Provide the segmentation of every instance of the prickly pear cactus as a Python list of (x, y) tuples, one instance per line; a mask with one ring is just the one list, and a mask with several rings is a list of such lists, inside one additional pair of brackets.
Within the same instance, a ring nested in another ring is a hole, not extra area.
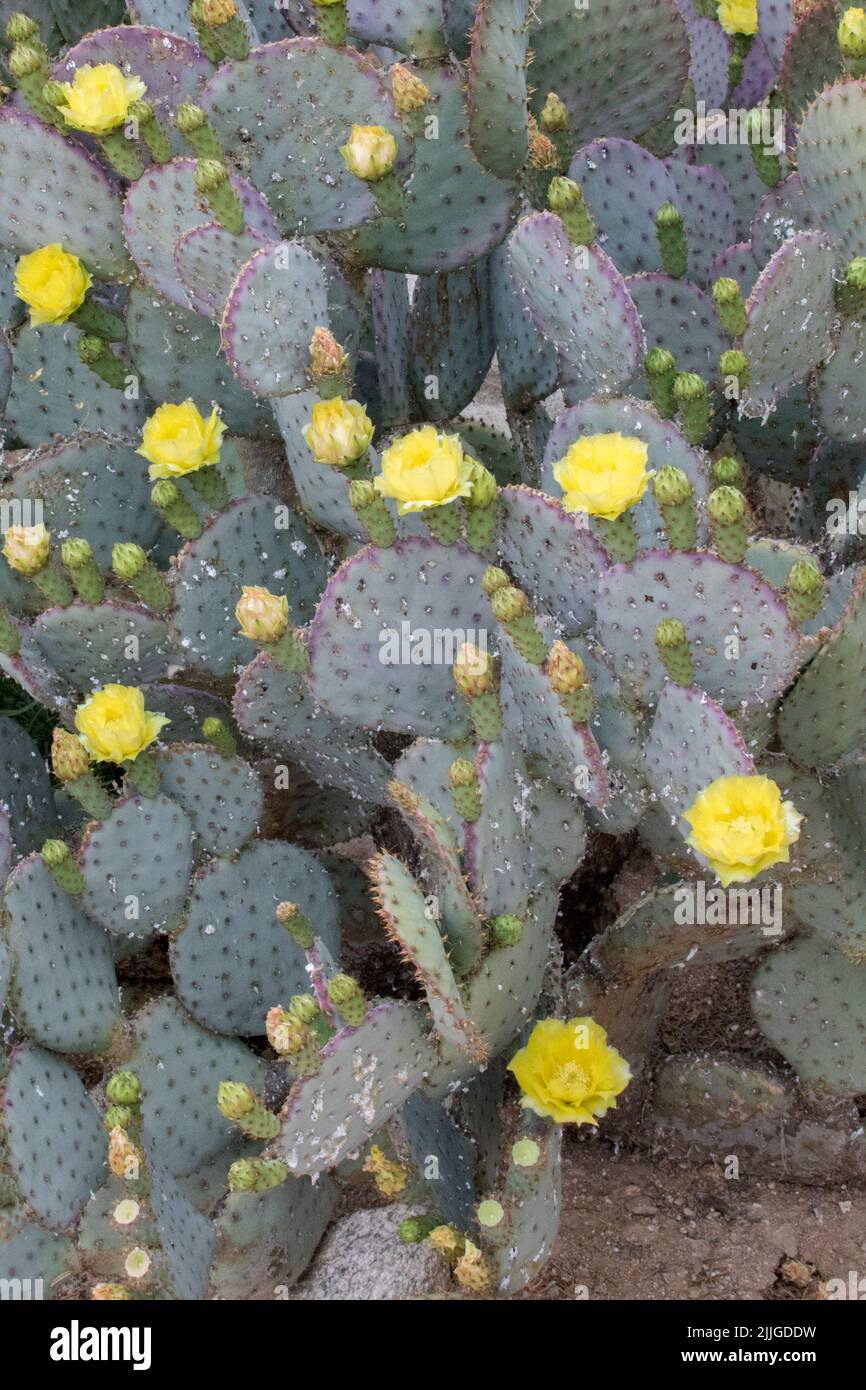
[[(866, 1092), (866, 877), (862, 865), (866, 752), (866, 394), (864, 390), (866, 45), (861, 11), (758, 2), (753, 20), (706, 4), (492, 0), (90, 1), (86, 4), (0, 4), (0, 442), (0, 1280), (38, 1276), (52, 1292), (74, 1278), (96, 1299), (266, 1299), (302, 1280), (346, 1193), (406, 1204), (398, 1239), (436, 1253), (445, 1297), (509, 1297), (532, 1284), (554, 1247), (563, 1201), (563, 1127), (648, 1147), (674, 1139), (689, 1154), (736, 1142), (770, 1161), (782, 1128), (832, 1144), (818, 1117)], [(745, 972), (756, 1052), (714, 1054), (675, 1017), (676, 1055), (664, 1050), (674, 975), (696, 966)], [(845, 1161), (866, 1170), (849, 1134)]]

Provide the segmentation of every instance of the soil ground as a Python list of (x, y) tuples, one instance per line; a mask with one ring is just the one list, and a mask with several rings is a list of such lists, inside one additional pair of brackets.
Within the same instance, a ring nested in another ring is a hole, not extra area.
[(814, 1187), (755, 1179), (726, 1180), (721, 1168), (698, 1161), (678, 1163), (668, 1159), (616, 1153), (602, 1141), (567, 1141), (563, 1172), (563, 1212), (559, 1236), (549, 1262), (521, 1297), (539, 1300), (720, 1300), (811, 1299), (827, 1297), (826, 1281), (866, 1273), (866, 1188)]

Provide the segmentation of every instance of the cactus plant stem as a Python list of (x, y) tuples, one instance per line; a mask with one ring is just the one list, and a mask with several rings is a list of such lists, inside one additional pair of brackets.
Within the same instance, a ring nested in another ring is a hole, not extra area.
[(335, 47), (340, 47), (346, 43), (348, 34), (348, 17), (347, 4), (342, 0), (335, 4), (316, 4), (315, 0), (313, 5), (318, 31), (320, 36), (326, 44)]
[(449, 545), (457, 541), (460, 535), (460, 513), (453, 503), (427, 509), (424, 513), (424, 518), (431, 533), (440, 544)]
[(638, 536), (632, 512), (630, 508), (613, 520), (602, 518), (593, 518), (592, 526), (613, 559), (618, 562), (629, 562), (636, 556), (638, 545)]
[(223, 510), (228, 504), (230, 497), (228, 488), (217, 466), (212, 465), (191, 472), (188, 476), (190, 484), (201, 499), (210, 507), (217, 511)]
[(126, 340), (126, 324), (123, 318), (106, 310), (88, 298), (71, 317), (71, 321), (84, 333), (97, 337), (109, 343)]
[(122, 130), (114, 130), (100, 137), (98, 143), (106, 159), (121, 176), (131, 182), (141, 178), (145, 170), (144, 160), (134, 144), (128, 140)]
[(160, 770), (157, 761), (149, 751), (145, 750), (125, 765), (128, 777), (142, 795), (150, 800), (158, 795), (160, 787)]

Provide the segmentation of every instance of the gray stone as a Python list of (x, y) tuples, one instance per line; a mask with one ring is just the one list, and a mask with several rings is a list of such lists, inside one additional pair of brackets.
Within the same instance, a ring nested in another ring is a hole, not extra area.
[(421, 1211), (403, 1203), (379, 1208), (359, 1210), (339, 1220), (325, 1239), (307, 1275), (290, 1296), (295, 1299), (323, 1301), (347, 1300), (370, 1301), (389, 1301), (407, 1299), (452, 1288), (450, 1276), (445, 1260), (426, 1244), (410, 1245), (399, 1241), (397, 1230), (402, 1220)]

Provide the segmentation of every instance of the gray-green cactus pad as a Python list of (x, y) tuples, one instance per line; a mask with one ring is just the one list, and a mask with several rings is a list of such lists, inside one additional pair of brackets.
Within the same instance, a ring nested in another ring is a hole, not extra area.
[(408, 327), (408, 375), (415, 396), (425, 417), (432, 420), (446, 420), (459, 414), (475, 397), (488, 372), (495, 348), (490, 313), (490, 269), (486, 259), (469, 267), (437, 275), (419, 277), (416, 283)]
[(866, 392), (864, 388), (862, 367), (866, 350), (866, 325), (861, 321), (853, 320), (844, 323), (832, 346), (832, 354), (814, 377), (813, 396), (816, 416), (823, 429), (836, 440), (861, 443), (866, 437)]
[(249, 659), (249, 642), (239, 634), (234, 613), (243, 586), (258, 585), (287, 596), (292, 622), (301, 626), (311, 616), (325, 582), (326, 568), (319, 544), (300, 517), (277, 499), (256, 495), (235, 501), (209, 523), (198, 540), (186, 543), (178, 558), (175, 582), (176, 605), (174, 618), (179, 644), (190, 665), (201, 667), (219, 676), (227, 675)]
[(118, 994), (109, 935), (85, 915), (76, 901), (58, 887), (39, 857), (32, 857), (21, 862), (9, 880), (6, 895), (6, 939), (15, 959), (10, 1001), (14, 1015), (35, 1041), (55, 1051), (72, 1053), (108, 1051), (119, 1022)]
[(297, 1281), (305, 1271), (331, 1219), (338, 1194), (334, 1183), (323, 1175), (314, 1183), (307, 1179), (290, 1179), (279, 1187), (263, 1194), (235, 1192), (228, 1194), (215, 1219), (215, 1246), (210, 1275), (211, 1296), (219, 1299), (272, 1300)]
[(183, 929), (173, 940), (171, 951), (172, 969), (179, 998), (201, 1023), (219, 1032), (243, 1035), (263, 1035), (267, 1010), (308, 989), (306, 957), (274, 915), (280, 901), (296, 902), (333, 955), (339, 951), (339, 929), (336, 899), (327, 872), (308, 851), (277, 841), (262, 841), (250, 847), (235, 862), (214, 861), (194, 885)]
[(385, 1001), (370, 1009), (359, 1028), (344, 1028), (322, 1050), (322, 1069), (317, 1075), (297, 1080), (281, 1113), (281, 1130), (272, 1147), (297, 1176), (332, 1168), (384, 1125), (421, 1083), (434, 1064), (436, 1054), (422, 1026), (420, 1009), (410, 1003)]
[(767, 956), (753, 979), (752, 1010), (766, 1037), (779, 1049), (804, 1083), (817, 1089), (846, 1094), (860, 1094), (866, 1087), (866, 965), (856, 965), (815, 936), (802, 937)]
[[(437, 737), (458, 737), (468, 731), (469, 719), (455, 693), (451, 665), (462, 641), (479, 643), (479, 635), (493, 629), (493, 619), (480, 583), (485, 567), (483, 560), (458, 545), (444, 547), (423, 537), (411, 537), (386, 550), (368, 546), (347, 560), (330, 580), (309, 629), (312, 694), (336, 716), (357, 720), (360, 714), (373, 727)], [(425, 665), (402, 662), (404, 645), (411, 647), (411, 635), (416, 633)], [(388, 633), (397, 635), (396, 664), (392, 664)]]
[(0, 716), (0, 741), (3, 751), (0, 760), (0, 806), (5, 806), (9, 814), (8, 830), (17, 853), (23, 856), (40, 847), (45, 838), (56, 832), (57, 814), (50, 779), (45, 761), (29, 734), (7, 714)]
[(183, 234), (176, 243), (173, 257), (178, 276), (185, 287), (190, 305), (195, 312), (219, 322), (232, 287), (240, 271), (254, 253), (269, 243), (262, 233), (246, 228), (236, 237), (215, 221), (193, 227)]
[(262, 1061), (235, 1039), (223, 1038), (200, 1027), (173, 998), (164, 998), (149, 1004), (135, 1019), (135, 1042), (126, 1064), (138, 1077), (143, 1091), (142, 1112), (145, 1129), (154, 1142), (163, 1161), (175, 1176), (191, 1173), (227, 1148), (238, 1132), (221, 1114), (217, 1106), (217, 1090), (221, 1080), (243, 1081), (257, 1091), (262, 1087), (265, 1067)]
[(474, 1143), (456, 1124), (445, 1104), (418, 1091), (408, 1098), (400, 1113), (400, 1125), (416, 1169), (419, 1173), (432, 1175), (429, 1180), (430, 1200), (446, 1221), (465, 1231), (475, 1226), (474, 1204), (476, 1200), (475, 1171), (477, 1154)]
[(202, 1300), (207, 1292), (210, 1266), (216, 1235), (214, 1227), (207, 1215), (197, 1210), (183, 1193), (169, 1167), (159, 1155), (158, 1144), (145, 1145), (149, 1150), (148, 1157), (153, 1183), (150, 1200), (157, 1232), (170, 1275), (174, 1297), (180, 1301)]
[(864, 123), (866, 119), (866, 93), (860, 81), (840, 82), (822, 91), (804, 115), (798, 134), (797, 150), (799, 171), (805, 196), (822, 227), (834, 238), (837, 261), (843, 265), (852, 258), (866, 253), (866, 192), (858, 172), (866, 150)]
[(501, 495), (502, 511), (498, 544), (501, 558), (519, 586), (527, 592), (535, 609), (556, 618), (566, 634), (580, 633), (592, 625), (595, 614), (595, 597), (600, 575), (609, 565), (608, 553), (591, 532), (552, 498), (522, 486), (504, 488)]
[(6, 1164), (36, 1217), (51, 1229), (63, 1230), (71, 1226), (99, 1183), (104, 1168), (106, 1145), (100, 1117), (76, 1073), (64, 1061), (41, 1049), (28, 1044), (13, 1051), (0, 1094), (0, 1130), (5, 1140)]
[(748, 319), (741, 345), (750, 365), (751, 377), (745, 404), (746, 413), (762, 415), (770, 404), (784, 396), (791, 387), (801, 382), (830, 352), (830, 333), (834, 317), (833, 298), (833, 271), (834, 257), (829, 237), (818, 231), (796, 233), (776, 253), (760, 275), (745, 305)]
[(112, 280), (128, 274), (131, 268), (121, 232), (121, 203), (113, 179), (83, 146), (9, 103), (0, 112), (0, 231), (4, 242), (22, 252), (30, 252), (41, 246), (56, 242), (80, 258), (95, 277)]
[(183, 808), (165, 795), (154, 797), (131, 796), (117, 802), (107, 821), (94, 824), (87, 833), (78, 859), (86, 884), (82, 901), (86, 911), (115, 937), (148, 938), (156, 931), (169, 932), (179, 924), (186, 896), (192, 859), (192, 825)]
[(866, 705), (863, 700), (862, 677), (866, 647), (866, 579), (861, 575), (849, 604), (833, 633), (800, 677), (784, 704), (779, 717), (779, 735), (785, 752), (797, 763), (806, 767), (816, 767), (836, 762), (866, 739)]
[(76, 690), (84, 694), (111, 682), (134, 685), (156, 680), (165, 675), (172, 656), (167, 622), (144, 608), (111, 599), (92, 607), (77, 600), (67, 607), (49, 609), (37, 618), (31, 629), (37, 646), (54, 668), (62, 673)]
[(52, 1298), (54, 1287), (63, 1275), (71, 1272), (74, 1258), (73, 1248), (68, 1238), (48, 1232), (38, 1223), (28, 1220), (23, 1208), (10, 1207), (0, 1209), (0, 1277), (7, 1279), (21, 1279), (23, 1289), (30, 1289), (32, 1297)]
[(257, 249), (240, 271), (227, 299), (221, 323), (221, 342), (227, 359), (240, 383), (258, 396), (284, 396), (308, 387), (309, 349), (315, 328), (329, 324), (328, 303), (323, 267), (301, 243), (285, 242)]
[(497, 177), (506, 181), (517, 179), (527, 156), (526, 77), (528, 30), (530, 26), (528, 0), (484, 0), (478, 5), (472, 33), (468, 70), (468, 105), (471, 148), (482, 165)]
[(524, 803), (530, 787), (521, 747), (512, 739), (504, 737), (493, 743), (480, 745), (475, 762), (481, 796), (481, 813), (477, 820), (464, 826), (464, 865), (469, 885), (483, 915), (489, 918), (505, 913), (521, 916), (525, 909), (530, 890), (525, 839), (535, 835)]
[(69, 436), (85, 429), (130, 439), (137, 434), (145, 414), (141, 399), (128, 399), (126, 392), (108, 385), (80, 361), (78, 351), (79, 331), (71, 324), (61, 326), (51, 325), (41, 328), (22, 327), (15, 339), (11, 388), (6, 408), (6, 419), (11, 434), (27, 446), (37, 447), (50, 441), (53, 435)]
[(239, 758), (224, 759), (211, 749), (174, 746), (158, 753), (162, 791), (183, 807), (191, 822), (200, 849), (215, 855), (229, 855), (238, 851), (257, 829), (263, 809), (263, 790), (258, 774), (248, 763)]
[(744, 567), (729, 564), (715, 556), (704, 553), (649, 551), (629, 564), (616, 564), (603, 575), (598, 590), (598, 635), (623, 685), (643, 701), (652, 701), (665, 683), (666, 675), (654, 641), (655, 628), (662, 618), (677, 618), (684, 624), (693, 656), (696, 682), (712, 697), (731, 707), (739, 702), (766, 703), (783, 691), (797, 669), (799, 637), (788, 618), (784, 602), (767, 582)]
[(674, 818), (680, 816), (706, 787), (722, 776), (749, 775), (754, 771), (754, 765), (736, 728), (720, 706), (695, 687), (683, 687), (669, 682), (660, 693), (652, 728), (644, 756), (644, 767), (647, 779), (656, 795)]

